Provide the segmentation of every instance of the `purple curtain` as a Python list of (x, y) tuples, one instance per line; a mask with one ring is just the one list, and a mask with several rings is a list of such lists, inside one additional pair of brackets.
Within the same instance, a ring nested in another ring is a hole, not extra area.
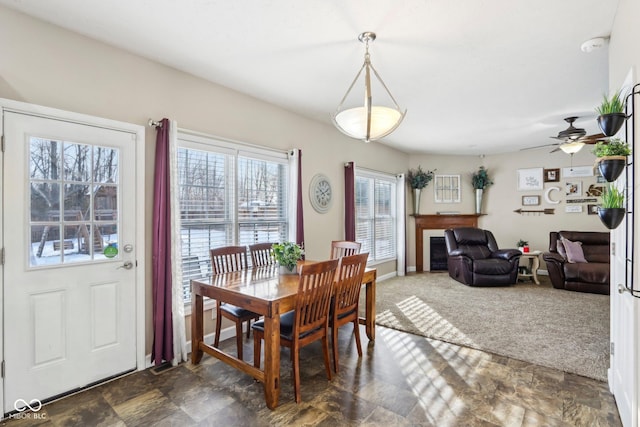
[(298, 162), (297, 203), (296, 234), (296, 243), (300, 245), (304, 245), (304, 230), (303, 211), (302, 188), (302, 150), (298, 149)]
[(345, 240), (354, 241), (356, 240), (355, 213), (355, 166), (354, 162), (347, 162), (344, 167), (345, 193)]
[(154, 187), (152, 245), (152, 282), (153, 304), (153, 330), (154, 338), (151, 359), (157, 367), (164, 361), (170, 361), (174, 358), (172, 314), (172, 275), (171, 264), (170, 189), (169, 162), (169, 120), (164, 118), (157, 128)]

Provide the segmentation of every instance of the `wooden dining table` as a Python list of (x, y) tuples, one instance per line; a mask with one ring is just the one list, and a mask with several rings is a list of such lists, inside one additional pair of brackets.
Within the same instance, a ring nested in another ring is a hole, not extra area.
[[(192, 280), (192, 313), (191, 317), (192, 335), (192, 347), (191, 360), (193, 364), (198, 364), (206, 353), (250, 375), (257, 380), (263, 383), (267, 408), (274, 409), (278, 405), (280, 390), (280, 315), (294, 309), (299, 277), (298, 274), (280, 275), (277, 265), (273, 265), (210, 276), (206, 279)], [(203, 313), (204, 309), (203, 300), (204, 296), (250, 310), (264, 316), (264, 357), (263, 370), (254, 366), (204, 342)], [(365, 317), (358, 320), (365, 325), (366, 334), (370, 341), (375, 340), (375, 292), (376, 268), (366, 268), (363, 278), (366, 296)], [(303, 265), (314, 261), (303, 261), (298, 265)]]

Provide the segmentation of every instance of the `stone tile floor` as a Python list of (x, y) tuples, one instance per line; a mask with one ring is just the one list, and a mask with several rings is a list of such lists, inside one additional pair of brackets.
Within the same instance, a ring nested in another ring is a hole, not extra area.
[[(377, 326), (376, 342), (371, 344), (362, 330), (364, 356), (358, 359), (352, 329), (347, 325), (340, 330), (340, 372), (327, 381), (319, 342), (304, 348), (301, 355), (301, 383), (302, 403), (296, 404), (293, 397), (290, 362), (287, 348), (282, 353), (282, 388), (279, 407), (272, 411), (265, 407), (262, 385), (248, 376), (205, 354), (202, 363), (195, 366), (188, 362), (155, 375), (150, 369), (134, 373), (46, 405), (37, 414), (23, 414), (21, 419), (4, 418), (2, 425), (13, 427), (26, 426), (336, 426), (360, 425), (381, 426), (621, 426), (616, 406), (606, 383), (544, 367)], [(245, 341), (245, 360), (252, 361), (252, 338)], [(226, 351), (235, 354), (235, 338), (221, 344)]]

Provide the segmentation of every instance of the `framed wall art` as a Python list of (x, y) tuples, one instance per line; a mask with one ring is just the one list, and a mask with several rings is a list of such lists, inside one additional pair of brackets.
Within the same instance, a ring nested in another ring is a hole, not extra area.
[(543, 190), (543, 168), (530, 168), (528, 169), (518, 169), (517, 172), (518, 185), (517, 187), (518, 191), (539, 190)]
[(581, 181), (573, 180), (574, 181), (569, 181), (565, 182), (565, 195), (568, 197), (577, 196), (581, 196), (582, 194), (582, 183)]
[(544, 182), (558, 182), (560, 179), (560, 170), (561, 169), (558, 168), (554, 169), (544, 169)]
[(583, 209), (582, 205), (569, 205), (565, 206), (565, 212), (568, 213), (580, 213), (584, 210)]
[(594, 204), (588, 204), (587, 207), (587, 211), (589, 215), (597, 215), (598, 213), (598, 205)]
[(562, 168), (562, 178), (577, 177), (583, 177), (594, 176), (594, 166), (574, 166), (567, 168)]
[(529, 195), (525, 196), (522, 196), (522, 205), (525, 206), (535, 206), (540, 205), (540, 196), (538, 195)]

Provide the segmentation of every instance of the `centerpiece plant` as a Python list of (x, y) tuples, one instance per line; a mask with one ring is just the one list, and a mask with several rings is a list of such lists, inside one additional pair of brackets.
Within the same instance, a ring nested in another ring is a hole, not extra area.
[(282, 269), (291, 274), (296, 272), (297, 261), (303, 258), (304, 252), (303, 248), (299, 245), (293, 242), (286, 241), (281, 243), (274, 243), (272, 246), (273, 254), (275, 259)]

